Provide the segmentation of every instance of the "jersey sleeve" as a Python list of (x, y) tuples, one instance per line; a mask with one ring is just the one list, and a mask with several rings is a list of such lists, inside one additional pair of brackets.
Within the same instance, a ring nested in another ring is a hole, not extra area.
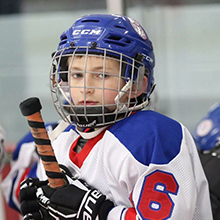
[[(144, 170), (136, 181), (133, 188), (130, 193), (130, 201), (132, 205), (129, 207), (119, 205), (112, 209), (108, 216), (108, 220), (127, 220), (170, 219), (184, 219), (203, 220), (212, 219), (211, 207), (209, 198), (208, 185), (203, 169), (200, 162), (196, 147), (190, 134), (186, 128), (181, 125), (181, 130), (182, 134), (179, 148), (174, 155), (167, 160), (167, 155), (164, 159), (165, 152), (161, 149), (160, 155), (162, 163), (159, 159), (156, 152), (152, 151), (151, 160), (146, 160), (148, 163), (143, 164), (143, 160), (136, 161), (131, 158), (128, 163), (130, 167), (140, 167), (140, 170)], [(122, 162), (126, 165), (126, 160)], [(130, 173), (133, 172), (131, 168)], [(157, 147), (153, 148), (158, 150)]]

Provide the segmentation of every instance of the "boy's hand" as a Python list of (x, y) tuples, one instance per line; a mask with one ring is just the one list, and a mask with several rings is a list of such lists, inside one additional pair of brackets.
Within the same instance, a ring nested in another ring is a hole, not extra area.
[(49, 186), (47, 181), (40, 181), (37, 179), (28, 179), (24, 181), (21, 185), (20, 195), (21, 207), (21, 211), (24, 216), (32, 216), (32, 218), (26, 218), (26, 220), (31, 219), (38, 220), (42, 219), (49, 220), (56, 219), (63, 220), (67, 219), (76, 220), (90, 219), (93, 220), (105, 220), (110, 210), (114, 207), (113, 203), (109, 200), (102, 194), (96, 189), (91, 188), (87, 183), (82, 180), (74, 180), (67, 177), (69, 183), (62, 187), (54, 189)]
[(49, 198), (48, 211), (51, 216), (57, 217), (61, 220), (68, 219), (80, 220), (87, 219), (95, 220), (96, 219), (103, 220), (107, 219), (108, 212), (115, 206), (113, 204), (110, 200), (106, 200), (106, 196), (105, 196), (95, 189), (91, 189), (84, 181), (80, 180), (75, 180), (70, 184), (64, 186), (64, 187), (53, 189), (48, 186), (42, 186), (38, 191), (42, 189), (40, 197), (46, 202), (45, 196)]
[(47, 207), (40, 206), (39, 202), (36, 196), (37, 190), (39, 188), (44, 185), (48, 185), (48, 181), (39, 181), (39, 179), (37, 178), (29, 178), (27, 179), (21, 183), (19, 196), (20, 202), (20, 210), (24, 217), (24, 220), (40, 220), (42, 219), (47, 220), (51, 220), (51, 218), (47, 210)]

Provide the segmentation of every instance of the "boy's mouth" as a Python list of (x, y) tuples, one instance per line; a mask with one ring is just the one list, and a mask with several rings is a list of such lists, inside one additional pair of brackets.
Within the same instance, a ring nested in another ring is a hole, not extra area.
[(84, 101), (80, 101), (79, 104), (80, 105), (98, 105), (99, 102), (95, 101), (88, 100), (86, 101), (82, 100)]

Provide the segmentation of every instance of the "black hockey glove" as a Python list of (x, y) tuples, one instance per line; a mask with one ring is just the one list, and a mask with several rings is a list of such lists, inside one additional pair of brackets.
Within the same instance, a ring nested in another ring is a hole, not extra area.
[(109, 212), (114, 206), (112, 202), (106, 199), (107, 198), (96, 189), (93, 189), (87, 185), (84, 181), (80, 180), (73, 180), (70, 185), (69, 183), (63, 187), (57, 189), (53, 189), (48, 186), (43, 186), (39, 189), (42, 189), (41, 194), (42, 195), (38, 194), (38, 197), (43, 199), (41, 200), (46, 202), (49, 197), (48, 210), (49, 214), (56, 219), (65, 220), (63, 219), (80, 220), (88, 219), (95, 220), (106, 220)]
[[(32, 180), (33, 183), (31, 187), (21, 188), (20, 194), (21, 204), (21, 210), (23, 215), (30, 216), (34, 217), (29, 219), (39, 220), (42, 219), (48, 220), (55, 219), (66, 220), (64, 219), (73, 220), (81, 220), (85, 219), (98, 220), (106, 220), (109, 212), (114, 206), (112, 202), (106, 199), (106, 197), (97, 190), (92, 188), (85, 182), (81, 180), (73, 180), (68, 177), (68, 181), (69, 183), (62, 187), (54, 189), (47, 184), (36, 179)], [(24, 192), (23, 190), (27, 191), (27, 188), (31, 188), (31, 193)], [(23, 184), (25, 184), (26, 180)], [(24, 219), (28, 220), (28, 218)]]
[(39, 181), (39, 179), (37, 178), (29, 178), (27, 179), (21, 183), (19, 196), (20, 202), (20, 210), (22, 214), (25, 217), (22, 219), (27, 220), (39, 220), (43, 219), (46, 220), (50, 220), (52, 219), (47, 210), (47, 208), (40, 205), (36, 195), (37, 191), (37, 189), (44, 185), (48, 185), (48, 181)]

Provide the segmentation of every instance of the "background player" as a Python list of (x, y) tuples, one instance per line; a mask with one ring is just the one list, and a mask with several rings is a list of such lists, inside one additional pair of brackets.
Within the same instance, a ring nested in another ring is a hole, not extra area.
[[(13, 153), (10, 163), (11, 168), (9, 173), (8, 174), (4, 179), (1, 184), (2, 191), (8, 205), (12, 208), (19, 212), (20, 212), (19, 193), (20, 184), (25, 178), (32, 177), (36, 177), (37, 162), (39, 161), (39, 157), (36, 151), (36, 149), (34, 141), (32, 134), (29, 132), (21, 138), (17, 144)], [(57, 127), (57, 123), (47, 123), (46, 127), (49, 134), (56, 125)]]
[[(58, 162), (66, 167), (66, 178), (67, 184), (61, 188), (53, 189), (48, 186), (47, 182), (36, 179), (27, 179), (21, 185), (20, 198), (22, 212), (26, 219), (85, 219), (115, 220), (138, 219), (212, 219), (208, 187), (193, 139), (187, 129), (181, 124), (165, 116), (153, 111), (140, 111), (148, 105), (149, 98), (154, 88), (153, 70), (155, 62), (152, 44), (144, 30), (138, 22), (128, 17), (116, 15), (89, 15), (79, 19), (66, 31), (61, 35), (59, 46), (53, 57), (53, 67), (50, 74), (51, 82), (51, 90), (55, 107), (64, 120), (73, 125), (72, 129), (59, 135), (52, 143)], [(47, 177), (41, 165), (37, 171), (37, 177), (44, 181)], [(65, 107), (61, 101), (63, 97), (67, 100)], [(62, 111), (63, 107), (68, 108), (68, 112)], [(51, 178), (55, 177), (52, 172)]]
[[(8, 205), (12, 208), (20, 213), (20, 209), (19, 194), (20, 184), (24, 179), (32, 177), (36, 177), (36, 173), (39, 160), (39, 156), (36, 150), (34, 139), (31, 132), (26, 133), (18, 142), (15, 147), (10, 163), (11, 168), (10, 171), (4, 179), (1, 184), (2, 191)], [(58, 122), (48, 123), (45, 125), (48, 133), (52, 141), (60, 132), (63, 132), (66, 128), (68, 131), (68, 124), (63, 122)]]
[(197, 125), (193, 133), (193, 137), (198, 147), (201, 161), (207, 178), (209, 183), (210, 194), (213, 214), (214, 219), (216, 220), (220, 219), (220, 188), (219, 190), (220, 179), (219, 175), (220, 171), (220, 104), (216, 103), (210, 108), (208, 112), (200, 121)]

